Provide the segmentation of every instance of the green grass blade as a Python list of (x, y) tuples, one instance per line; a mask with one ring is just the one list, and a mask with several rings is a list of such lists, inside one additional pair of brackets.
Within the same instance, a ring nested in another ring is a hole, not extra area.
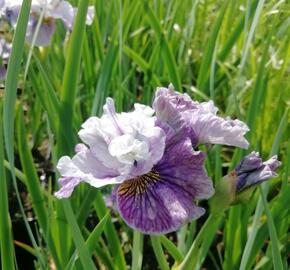
[(105, 92), (108, 88), (111, 81), (111, 76), (116, 65), (118, 59), (117, 56), (118, 51), (118, 47), (113, 44), (112, 43), (108, 50), (106, 57), (102, 66), (94, 98), (93, 103), (91, 114), (92, 115), (100, 114), (102, 110), (102, 106), (104, 102), (105, 98)]
[[(90, 255), (92, 254), (102, 233), (103, 232), (107, 222), (108, 221), (109, 213), (107, 213), (100, 221), (95, 227), (93, 231), (90, 234), (86, 241), (86, 245), (88, 249)], [(75, 263), (77, 263), (78, 256), (76, 252), (74, 252), (74, 253), (71, 257), (68, 264), (65, 269), (67, 270), (72, 268), (73, 267)]]
[[(242, 33), (243, 29), (244, 29), (244, 25), (246, 14), (242, 17), (237, 24), (237, 25), (230, 36), (227, 40), (225, 44), (222, 49), (218, 55), (218, 57), (219, 61), (223, 62), (226, 58), (230, 52), (232, 48), (236, 43), (238, 39)], [(253, 1), (251, 6), (249, 15), (250, 17), (254, 14), (253, 9), (254, 11), (258, 2), (259, 1)]]
[(173, 258), (174, 258), (175, 262), (180, 263), (183, 259), (184, 258), (180, 251), (178, 249), (173, 242), (170, 241), (165, 235), (161, 235), (160, 238), (162, 244), (168, 251)]
[(54, 243), (50, 241), (50, 234), (47, 213), (48, 212), (43, 195), (43, 191), (41, 187), (39, 178), (35, 169), (32, 155), (28, 145), (29, 145), (26, 138), (27, 133), (24, 124), (25, 123), (22, 109), (19, 109), (17, 120), (18, 145), (21, 163), (23, 171), (26, 176), (26, 185), (32, 201), (32, 206), (36, 215), (39, 224), (43, 232), (44, 236), (46, 240), (51, 253), (52, 253), (55, 262), (59, 267), (59, 261)]
[[(0, 190), (1, 194), (0, 199), (0, 214), (1, 218), (0, 227), (0, 237), (1, 263), (2, 269), (11, 269), (11, 270), (15, 269), (14, 264), (14, 249), (12, 239), (12, 229), (10, 217), (9, 213), (8, 200), (8, 195), (7, 184), (6, 180), (4, 163), (3, 132), (2, 124), (0, 127)], [(1, 112), (0, 119), (2, 119), (2, 106), (0, 106)]]
[[(109, 244), (109, 248), (110, 248), (112, 253), (114, 256), (114, 262), (118, 267), (118, 269), (123, 270), (127, 269), (125, 259), (117, 232), (112, 222), (112, 220), (110, 216), (105, 227), (105, 234)], [(107, 209), (103, 199), (102, 193), (98, 190), (97, 189), (96, 195), (96, 199), (94, 202), (94, 206), (96, 210), (97, 215), (99, 219), (103, 218), (106, 215)]]
[(201, 65), (199, 70), (197, 82), (197, 87), (200, 91), (204, 92), (209, 74), (212, 58), (214, 54), (215, 49), (218, 36), (223, 20), (229, 1), (225, 1), (222, 8), (221, 8), (219, 17), (218, 18), (213, 29), (211, 36), (205, 51)]
[(47, 233), (47, 220), (46, 209), (43, 195), (42, 190), (40, 186), (40, 182), (36, 171), (34, 165), (33, 159), (28, 145), (29, 145), (26, 139), (26, 131), (24, 125), (24, 120), (23, 113), (22, 109), (19, 109), (17, 120), (18, 146), (20, 151), (19, 151), (22, 168), (27, 180), (26, 185), (32, 200), (32, 204), (39, 223), (45, 234)]
[(74, 213), (68, 200), (63, 198), (62, 203), (66, 217), (71, 227), (73, 241), (74, 241), (76, 247), (79, 254), (81, 263), (84, 269), (92, 270), (96, 268), (91, 258), (90, 253), (83, 238), (81, 231), (76, 221)]
[(200, 259), (198, 256), (200, 247), (204, 240), (205, 242), (206, 240), (206, 235), (208, 230), (211, 231), (215, 231), (218, 226), (222, 217), (222, 213), (219, 213), (219, 215), (211, 214), (210, 215), (207, 219), (198, 233), (188, 252), (185, 257), (181, 264), (179, 265), (178, 270), (191, 270), (196, 269), (197, 264)]
[[(260, 197), (256, 207), (255, 214), (253, 219), (252, 228), (253, 228), (248, 238), (245, 246), (243, 252), (240, 265), (239, 270), (244, 270), (248, 269), (251, 257), (251, 253), (257, 236), (260, 222), (260, 220), (263, 210), (263, 205), (262, 198)], [(270, 156), (277, 154), (279, 148), (277, 147), (280, 145), (282, 136), (281, 134), (284, 132), (285, 124), (286, 119), (285, 114), (287, 115), (287, 110), (280, 121), (279, 127), (275, 136), (274, 142), (275, 142), (273, 146), (271, 151)], [(265, 183), (260, 187), (264, 189), (263, 191), (265, 195), (267, 194), (268, 190), (268, 185), (269, 184)]]
[(272, 258), (273, 262), (274, 270), (282, 270), (284, 269), (281, 256), (279, 249), (279, 245), (280, 245), (275, 226), (272, 215), (268, 206), (268, 205), (264, 191), (260, 187), (261, 196), (266, 215), (267, 215), (267, 220), (268, 228), (270, 236), (271, 243), (272, 249)]
[(147, 2), (143, 2), (145, 3), (145, 7), (147, 18), (148, 16), (148, 21), (153, 29), (157, 37), (158, 42), (160, 43), (161, 51), (165, 65), (168, 70), (169, 75), (169, 79), (173, 84), (178, 91), (182, 90), (181, 80), (179, 74), (177, 66), (176, 61), (173, 54), (172, 49), (166, 37), (158, 19), (151, 8)]
[(17, 87), (18, 81), (18, 77), (20, 70), (24, 46), (26, 30), (30, 11), (31, 0), (23, 1), (17, 22), (17, 26), (13, 38), (12, 48), (9, 60), (4, 94), (3, 119), (4, 139), (5, 143), (5, 147), (8, 159), (11, 170), (12, 179), (16, 194), (17, 200), (19, 204), (21, 213), (24, 220), (25, 226), (28, 232), (30, 238), (34, 247), (37, 252), (39, 262), (42, 269), (45, 267), (45, 262), (42, 255), (40, 253), (36, 242), (26, 216), (18, 189), (17, 184), (14, 168), (14, 128), (15, 108)]
[(63, 87), (60, 99), (61, 103), (60, 116), (59, 130), (58, 134), (59, 138), (58, 143), (58, 147), (59, 155), (62, 153), (71, 154), (73, 149), (74, 138), (73, 127), (73, 122), (74, 108), (77, 90), (77, 85), (79, 76), (80, 64), (82, 52), (82, 47), (85, 31), (86, 23), (86, 19), (88, 4), (89, 0), (84, 0), (79, 2), (78, 10), (72, 32), (71, 38), (69, 44), (65, 67), (63, 81)]
[(5, 146), (9, 162), (12, 168), (14, 167), (14, 153), (13, 149), (14, 127), (15, 106), (16, 100), (16, 95), (18, 79), (18, 75), (20, 70), (21, 63), (24, 46), (26, 29), (28, 21), (29, 15), (30, 10), (31, 0), (26, 0), (28, 1), (24, 1), (18, 18), (17, 25), (13, 39), (12, 49), (8, 64), (7, 76), (6, 81), (4, 95), (3, 119), (4, 129), (4, 136)]
[(168, 270), (170, 269), (165, 257), (163, 250), (161, 245), (160, 236), (151, 235), (151, 242), (155, 255), (156, 258), (158, 263), (161, 270)]

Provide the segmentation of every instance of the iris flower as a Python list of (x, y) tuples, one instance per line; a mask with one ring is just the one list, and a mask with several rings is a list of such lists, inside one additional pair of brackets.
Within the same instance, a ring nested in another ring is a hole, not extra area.
[[(55, 30), (56, 24), (56, 19), (62, 20), (65, 26), (68, 30), (72, 29), (73, 24), (77, 10), (76, 8), (71, 5), (68, 1), (62, 0), (33, 0), (32, 2), (29, 20), (27, 28), (26, 37), (26, 41), (31, 45), (36, 29), (39, 20), (43, 13), (42, 21), (38, 32), (36, 37), (35, 44), (37, 46), (48, 46), (50, 42), (52, 36)], [(5, 18), (10, 22), (13, 27), (16, 27), (17, 20), (20, 9), (22, 4), (22, 0), (0, 0), (0, 7), (2, 4), (2, 13)], [(88, 10), (86, 23), (90, 25), (92, 23), (94, 15), (94, 8), (92, 5)]]
[(249, 144), (243, 136), (249, 129), (243, 122), (217, 116), (217, 109), (212, 102), (199, 103), (191, 100), (188, 95), (175, 92), (172, 86), (168, 88), (157, 88), (152, 108), (136, 103), (132, 112), (124, 113), (116, 113), (113, 100), (108, 97), (104, 106), (104, 114), (100, 117), (91, 117), (82, 124), (82, 128), (78, 134), (83, 143), (76, 146), (76, 154), (72, 158), (65, 156), (58, 161), (57, 168), (61, 175), (60, 181), (61, 189), (55, 193), (57, 198), (66, 198), (70, 196), (76, 186), (83, 181), (97, 188), (110, 184), (115, 184), (114, 194), (117, 208), (121, 216), (128, 225), (146, 234), (157, 234), (166, 233), (177, 230), (184, 224), (203, 215), (205, 210), (197, 205), (196, 201), (200, 199), (207, 199), (212, 196), (214, 192), (212, 183), (204, 168), (205, 153), (198, 150), (198, 144), (223, 144), (247, 148)]

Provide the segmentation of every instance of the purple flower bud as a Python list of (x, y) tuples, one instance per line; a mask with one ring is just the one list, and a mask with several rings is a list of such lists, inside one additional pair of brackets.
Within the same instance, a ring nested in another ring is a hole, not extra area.
[(277, 156), (276, 155), (272, 157), (268, 160), (264, 162), (261, 159), (258, 152), (252, 152), (243, 159), (240, 163), (235, 169), (236, 174), (237, 172), (236, 188), (236, 192), (239, 193), (252, 186), (258, 185), (264, 181), (277, 176), (276, 172), (277, 168), (281, 165), (281, 162), (277, 160)]

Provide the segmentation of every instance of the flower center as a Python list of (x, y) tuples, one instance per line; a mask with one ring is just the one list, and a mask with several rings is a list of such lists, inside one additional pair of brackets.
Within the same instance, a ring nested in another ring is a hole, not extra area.
[(132, 195), (144, 193), (149, 185), (155, 183), (160, 180), (160, 176), (158, 172), (151, 170), (149, 173), (127, 180), (120, 185), (118, 189), (118, 194), (121, 195)]

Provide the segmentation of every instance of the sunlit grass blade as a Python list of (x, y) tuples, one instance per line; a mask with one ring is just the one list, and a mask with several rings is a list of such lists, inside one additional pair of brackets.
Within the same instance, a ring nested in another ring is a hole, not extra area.
[(161, 53), (163, 56), (164, 63), (167, 69), (168, 69), (169, 79), (173, 84), (177, 90), (181, 91), (182, 89), (181, 81), (176, 63), (176, 61), (169, 43), (159, 22), (156, 16), (147, 2), (145, 2), (144, 7), (145, 5), (146, 14), (148, 17), (148, 21), (153, 29), (157, 37), (158, 42), (161, 49)]
[[(235, 28), (229, 38), (227, 38), (226, 42), (223, 46), (222, 50), (219, 52), (218, 56), (218, 60), (222, 62), (224, 61), (231, 51), (231, 50), (236, 43), (238, 39), (243, 32), (245, 21), (246, 13), (244, 16), (240, 18)], [(251, 16), (254, 14), (253, 9), (254, 11), (258, 2), (259, 1), (253, 1), (251, 6), (250, 7), (249, 16)]]
[(229, 1), (225, 1), (222, 8), (220, 10), (219, 17), (218, 17), (212, 32), (211, 36), (204, 54), (202, 62), (199, 70), (197, 82), (197, 88), (203, 92), (204, 92), (209, 74), (211, 63), (212, 56), (213, 56), (216, 45), (217, 39), (223, 20)]

